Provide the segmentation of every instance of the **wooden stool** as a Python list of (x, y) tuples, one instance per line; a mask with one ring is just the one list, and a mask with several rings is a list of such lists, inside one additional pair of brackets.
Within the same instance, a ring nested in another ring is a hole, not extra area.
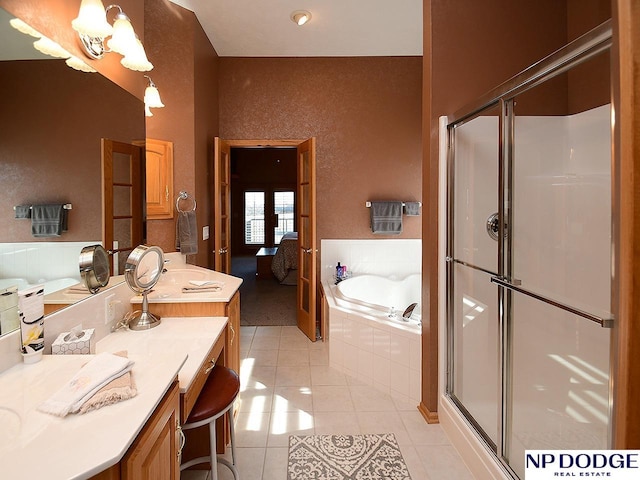
[[(193, 459), (179, 466), (181, 471), (194, 465), (202, 463), (210, 463), (212, 475), (212, 480), (218, 480), (217, 467), (217, 461), (226, 466), (233, 472), (235, 480), (240, 479), (236, 466), (234, 422), (232, 406), (240, 390), (240, 382), (237, 373), (231, 369), (217, 364), (210, 374), (187, 420), (186, 424), (181, 427), (183, 431), (199, 427), (208, 424), (210, 441), (210, 455)], [(226, 413), (228, 416), (231, 440), (232, 464), (222, 457), (218, 458), (216, 452), (216, 420)]]

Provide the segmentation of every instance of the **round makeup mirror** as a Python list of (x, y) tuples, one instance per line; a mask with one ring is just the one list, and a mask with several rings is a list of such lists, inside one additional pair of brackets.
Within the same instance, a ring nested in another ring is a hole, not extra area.
[(132, 330), (144, 330), (152, 328), (160, 324), (160, 318), (155, 316), (148, 311), (148, 302), (147, 295), (157, 283), (163, 271), (164, 263), (164, 257), (163, 252), (158, 246), (152, 246), (140, 245), (134, 249), (127, 259), (124, 272), (125, 279), (130, 288), (135, 292), (143, 295), (142, 311), (134, 313), (128, 323), (128, 328)]
[(108, 284), (110, 276), (110, 264), (108, 254), (104, 248), (99, 244), (84, 247), (81, 251), (79, 259), (79, 266), (81, 279), (88, 290), (93, 294), (97, 293), (100, 289)]

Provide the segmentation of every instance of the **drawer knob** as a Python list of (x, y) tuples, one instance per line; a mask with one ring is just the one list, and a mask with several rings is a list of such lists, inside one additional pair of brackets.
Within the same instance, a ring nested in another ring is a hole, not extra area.
[(215, 366), (215, 359), (211, 359), (213, 360), (210, 360), (209, 364), (206, 368), (205, 370), (205, 374), (209, 374), (213, 369)]

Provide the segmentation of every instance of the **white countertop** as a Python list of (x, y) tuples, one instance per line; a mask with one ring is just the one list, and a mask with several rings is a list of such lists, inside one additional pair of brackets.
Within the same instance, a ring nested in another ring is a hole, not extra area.
[[(80, 287), (85, 291), (72, 291), (69, 287), (44, 295), (44, 304), (68, 305), (90, 297), (93, 295), (83, 286), (85, 285), (81, 282), (71, 287)], [(111, 276), (108, 283), (105, 287), (101, 287), (101, 290), (109, 288), (124, 282), (124, 275)]]
[[(158, 282), (148, 296), (148, 303), (176, 303), (229, 302), (244, 280), (240, 278), (212, 270), (188, 264), (184, 264), (177, 267), (168, 267), (167, 272), (163, 274)], [(194, 287), (189, 281), (207, 281), (218, 282), (223, 285), (220, 291), (212, 292), (182, 293), (182, 287)], [(138, 304), (142, 302), (142, 295), (134, 295), (131, 299), (131, 304)]]
[(179, 374), (180, 392), (185, 393), (188, 388), (210, 349), (222, 333), (227, 323), (227, 317), (166, 317), (161, 319), (160, 325), (149, 330), (131, 332), (133, 331), (120, 330), (109, 335), (96, 344), (96, 353), (126, 350), (131, 354), (143, 355), (151, 357), (163, 357), (167, 352), (180, 350), (188, 353), (188, 358), (180, 370)]
[(92, 357), (83, 355), (45, 355), (42, 361), (31, 365), (19, 364), (0, 374), (0, 478), (14, 480), (41, 477), (49, 479), (84, 479), (96, 474), (119, 462), (154, 411), (176, 376), (180, 379), (181, 392), (188, 386), (207, 352), (223, 331), (227, 321), (225, 317), (191, 317), (187, 318), (164, 318), (159, 326), (147, 331), (119, 331), (107, 336), (96, 344), (96, 352), (127, 350), (129, 358), (135, 361), (133, 373), (138, 391), (137, 397), (82, 415), (72, 414), (62, 418), (39, 412), (36, 407), (66, 383)]

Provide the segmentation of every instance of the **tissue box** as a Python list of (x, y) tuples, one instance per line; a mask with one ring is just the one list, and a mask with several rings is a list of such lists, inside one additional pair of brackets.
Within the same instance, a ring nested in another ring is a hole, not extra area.
[(82, 330), (81, 335), (72, 340), (68, 338), (71, 336), (69, 332), (64, 332), (60, 334), (52, 344), (52, 354), (91, 354), (94, 350), (93, 339), (94, 329)]

